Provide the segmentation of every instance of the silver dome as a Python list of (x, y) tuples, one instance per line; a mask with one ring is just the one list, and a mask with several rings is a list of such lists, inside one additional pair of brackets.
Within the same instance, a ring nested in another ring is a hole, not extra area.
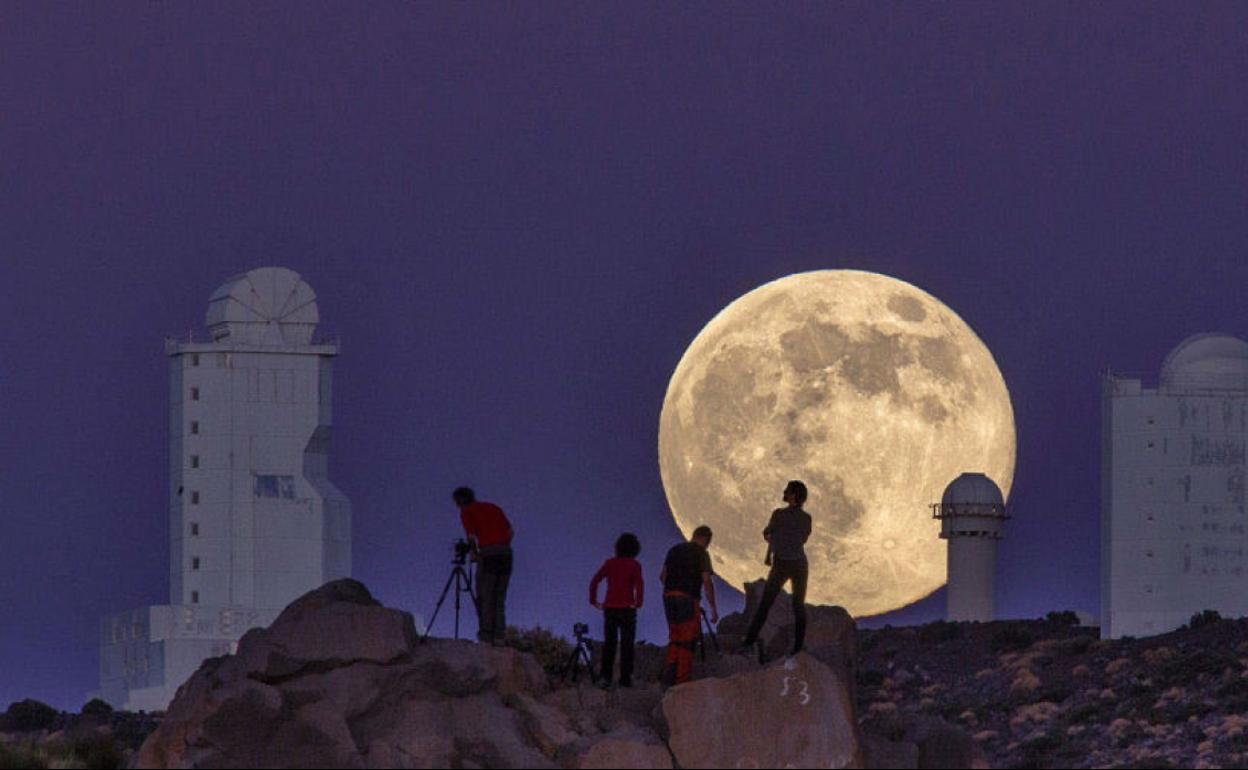
[(1161, 384), (1163, 389), (1169, 391), (1198, 390), (1248, 390), (1248, 342), (1225, 334), (1201, 334), (1187, 338), (1168, 355), (1162, 367)]

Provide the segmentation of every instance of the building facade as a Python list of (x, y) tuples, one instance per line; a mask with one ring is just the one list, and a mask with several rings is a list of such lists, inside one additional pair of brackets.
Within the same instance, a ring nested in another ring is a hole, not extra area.
[(230, 653), (248, 628), (270, 624), (290, 601), (325, 582), (351, 575), (351, 507), (327, 476), (332, 429), (332, 362), (339, 348), (313, 339), (319, 317), (314, 291), (295, 272), (281, 268), (261, 268), (231, 279), (211, 296), (207, 317), (210, 341), (167, 342), (170, 370), (170, 604), (118, 614), (102, 622), (100, 696), (116, 707), (131, 710), (163, 710), (179, 687), (206, 657)]
[(1152, 635), (1179, 628), (1198, 612), (1209, 608), (1230, 616), (1248, 615), (1248, 512), (1245, 507), (1246, 445), (1248, 438), (1248, 342), (1224, 335), (1198, 335), (1183, 342), (1166, 358), (1157, 388), (1145, 388), (1141, 379), (1107, 374), (1103, 384), (1101, 564), (1101, 629), (1103, 638)]

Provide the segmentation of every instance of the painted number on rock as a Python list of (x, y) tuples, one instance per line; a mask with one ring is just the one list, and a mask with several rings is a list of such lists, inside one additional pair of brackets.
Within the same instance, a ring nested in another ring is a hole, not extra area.
[[(798, 686), (798, 699), (800, 705), (805, 706), (809, 704), (811, 700), (809, 689), (808, 681), (803, 679), (797, 680)], [(786, 675), (783, 679), (782, 688), (780, 695), (782, 697), (788, 697), (792, 688), (790, 684), (795, 678)]]

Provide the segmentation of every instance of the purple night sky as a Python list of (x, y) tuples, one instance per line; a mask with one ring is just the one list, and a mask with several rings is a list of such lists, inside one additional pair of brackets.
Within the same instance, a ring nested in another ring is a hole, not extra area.
[[(1248, 5), (1203, 4), (1197, 16), (1176, 5), (793, 5), (780, 17), (772, 7), (551, 5), (371, 4), (31, 4), (0, 4), (0, 687), (0, 705), (29, 696), (74, 709), (97, 683), (97, 624), (106, 613), (167, 601), (168, 374), (162, 338), (202, 330), (208, 295), (231, 274), (271, 263), (299, 270), (319, 294), (324, 331), (340, 335), (333, 476), (355, 505), (355, 572), (384, 602), (427, 615), (445, 576), (458, 523), (448, 490), (466, 481), (510, 512), (520, 533), (510, 620), (567, 632), (575, 619), (600, 624), (585, 599), (586, 582), (622, 529), (638, 532), (649, 579), (678, 533), (667, 510), (656, 459), (657, 420), (668, 379), (688, 343), (717, 311), (750, 288), (795, 271), (842, 267), (884, 272), (930, 291), (964, 317), (994, 353), (1013, 395), (1019, 439), (1018, 470), (997, 588), (1005, 616), (1035, 616), (1061, 608), (1096, 610), (1098, 599), (1099, 375), (1107, 366), (1155, 374), (1166, 352), (1191, 332), (1247, 333), (1248, 229)], [(944, 613), (940, 592), (892, 621), (928, 621)], [(661, 638), (661, 609), (652, 589), (640, 636)]]

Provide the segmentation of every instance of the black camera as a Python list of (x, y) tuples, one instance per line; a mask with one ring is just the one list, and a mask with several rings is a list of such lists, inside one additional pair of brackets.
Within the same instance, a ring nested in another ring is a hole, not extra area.
[(589, 632), (589, 628), (588, 624), (579, 622), (574, 624), (573, 628), (574, 634), (578, 639), (578, 640), (585, 636), (587, 636)]
[(454, 554), (453, 564), (462, 565), (466, 562), (468, 556), (472, 550), (472, 546), (465, 539), (459, 539), (453, 544)]

